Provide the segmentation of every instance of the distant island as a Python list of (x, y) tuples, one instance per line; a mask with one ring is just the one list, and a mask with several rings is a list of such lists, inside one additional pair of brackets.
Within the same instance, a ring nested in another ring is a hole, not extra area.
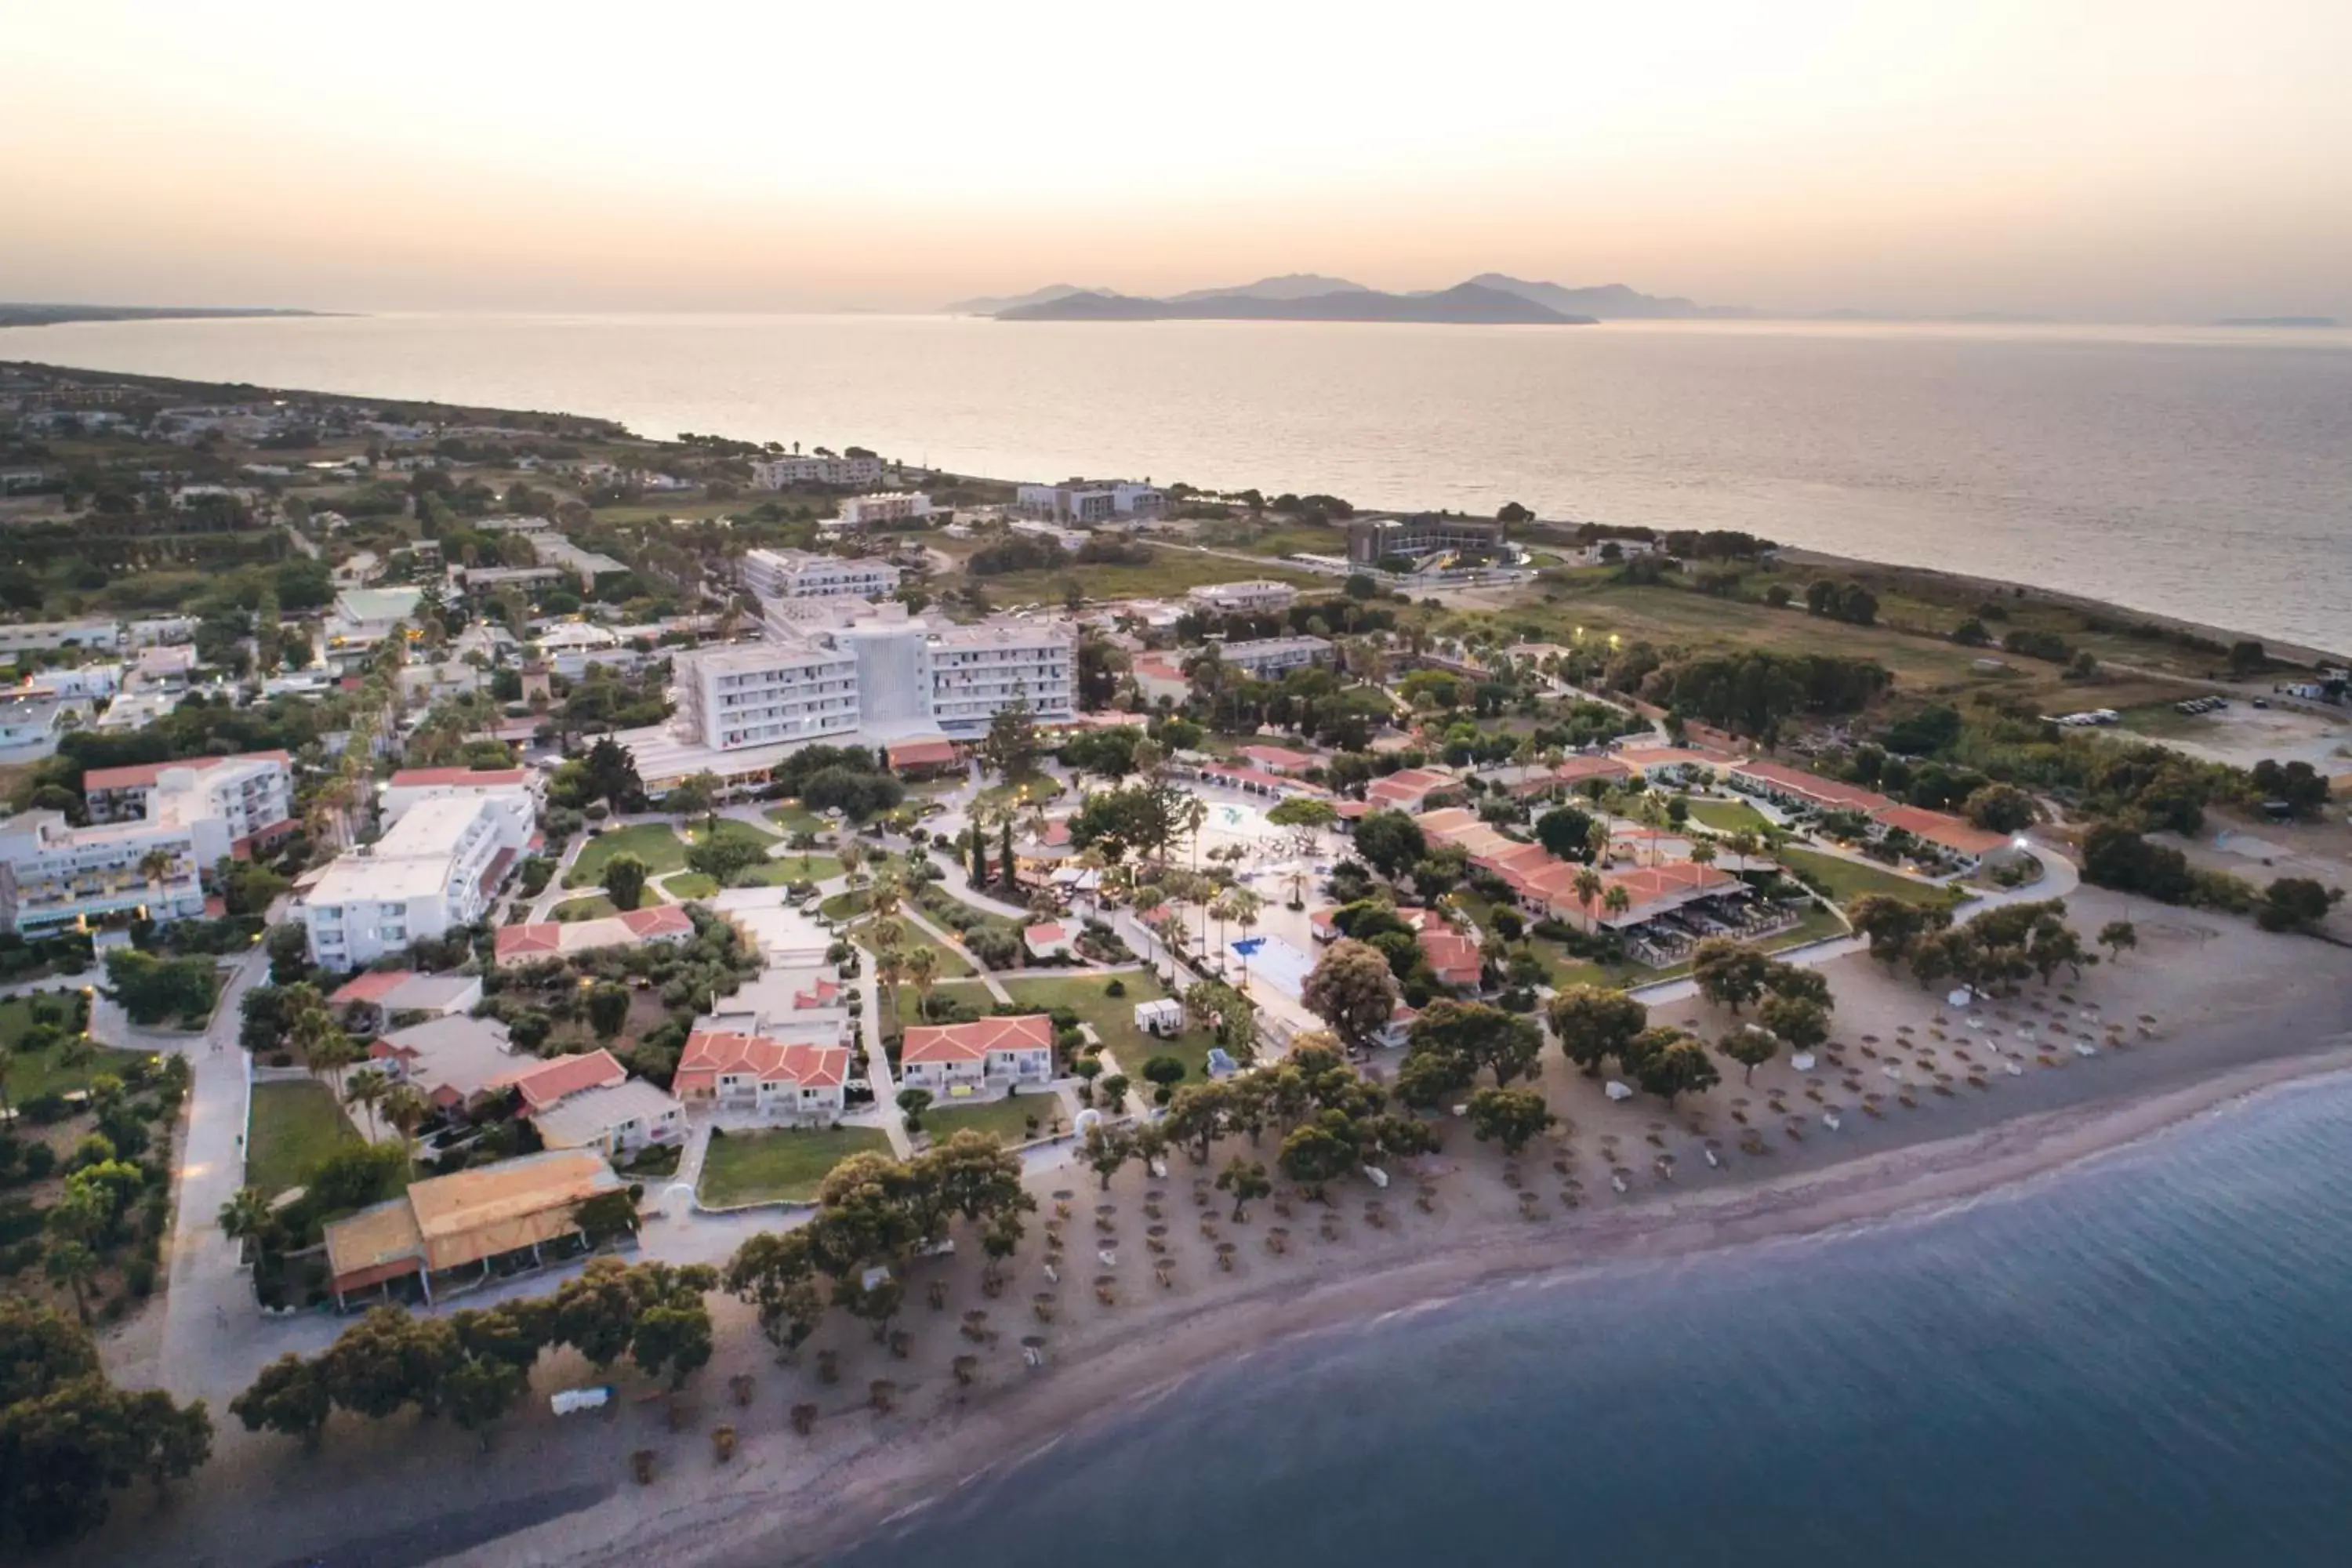
[(55, 304), (0, 302), (0, 327), (38, 326), (76, 322), (191, 319), (233, 319), (271, 317), (310, 317), (326, 313), (303, 310), (273, 308), (128, 307), (80, 304)]
[(2325, 316), (2291, 316), (2226, 318), (2214, 321), (2214, 325), (2226, 328), (2334, 329), (2342, 325), (2336, 318)]
[(1512, 292), (1467, 282), (1429, 294), (1390, 294), (1349, 285), (1328, 291), (1277, 298), (1247, 291), (1202, 293), (1167, 299), (1139, 298), (1107, 292), (1084, 291), (996, 311), (995, 320), (1013, 321), (1124, 321), (1166, 320), (1208, 320), (1559, 325), (1595, 324), (1597, 317), (1564, 312)]
[(1459, 321), (1583, 325), (1603, 321), (1751, 319), (1762, 313), (1747, 307), (1704, 305), (1685, 298), (1647, 295), (1621, 283), (1575, 288), (1489, 271), (1447, 289), (1386, 293), (1344, 278), (1308, 273), (1285, 274), (1239, 285), (1197, 289), (1161, 297), (1128, 296), (1112, 289), (1056, 283), (1018, 296), (970, 298), (942, 307), (944, 313), (1025, 321), (1198, 319)]

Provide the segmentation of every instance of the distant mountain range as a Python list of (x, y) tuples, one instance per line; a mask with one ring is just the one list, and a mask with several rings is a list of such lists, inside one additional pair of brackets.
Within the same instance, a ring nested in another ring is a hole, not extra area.
[(967, 299), (946, 307), (948, 313), (989, 315), (1009, 321), (1122, 321), (1195, 319), (1472, 322), (1517, 324), (1589, 324), (1599, 321), (1747, 318), (1758, 313), (1746, 308), (1702, 305), (1684, 298), (1650, 296), (1622, 284), (1576, 288), (1487, 272), (1447, 289), (1386, 293), (1346, 279), (1315, 274), (1286, 274), (1241, 285), (1194, 289), (1159, 298), (1123, 295), (1110, 289), (1056, 284), (1018, 297)]
[(269, 317), (306, 317), (322, 313), (295, 309), (268, 308), (132, 307), (100, 305), (0, 302), (0, 327), (48, 325), (76, 322)]
[(2341, 323), (2334, 317), (2289, 315), (2285, 316), (2223, 318), (2214, 322), (2217, 326), (2230, 328), (2266, 328), (2333, 329)]
[(1593, 324), (1595, 317), (1564, 313), (1515, 293), (1465, 282), (1448, 289), (1424, 294), (1389, 294), (1352, 285), (1320, 292), (1267, 295), (1243, 291), (1212, 291), (1169, 299), (1137, 298), (1107, 292), (1080, 292), (996, 312), (996, 320), (1013, 321), (1123, 321), (1165, 320), (1218, 320), (1502, 324)]

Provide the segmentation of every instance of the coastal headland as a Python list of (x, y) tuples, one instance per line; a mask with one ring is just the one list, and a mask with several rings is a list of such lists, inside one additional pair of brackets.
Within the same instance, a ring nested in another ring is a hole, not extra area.
[[(243, 996), (347, 977), (317, 963), (289, 883), (226, 950), (227, 1003), (185, 1039), (129, 1038), (191, 1063), (166, 1291), (101, 1342), (108, 1371), (205, 1400), (211, 1461), (173, 1493), (127, 1493), (60, 1561), (751, 1565), (816, 1560), (977, 1475), (1147, 1406), (1202, 1367), (1272, 1353), (1295, 1338), (1568, 1271), (1888, 1222), (2009, 1190), (2257, 1093), (2352, 1068), (2352, 941), (2323, 889), (2347, 879), (2352, 837), (2326, 777), (2352, 767), (2326, 653), (1988, 581), (1777, 549), (1744, 535), (1507, 519), (1511, 550), (1470, 544), (1328, 561), (1393, 520), (1334, 497), (1160, 490), (1163, 513), (1133, 528), (1023, 516), (1022, 487), (708, 437), (647, 441), (595, 419), (133, 382), (185, 402), (186, 500), (112, 478), (178, 443), (118, 429), (127, 394), (35, 408), (55, 485), (6, 499), (21, 611), (101, 618), (151, 602), (170, 573), (190, 598), (318, 569), (354, 575), (335, 610), (318, 606), (316, 658), (394, 560), (510, 629), (474, 691), (405, 632), (350, 672), (379, 707), (321, 685), (247, 703), (267, 723), (306, 702), (383, 728), (381, 782), (317, 765), (297, 785), (326, 836), (402, 766), (511, 785), (527, 756), (573, 805), (554, 805), (536, 883), (502, 890), (452, 954), (405, 949), (415, 966), (478, 980), (503, 931), (610, 922), (647, 891), (803, 955), (744, 954), (724, 984), (824, 994), (876, 1096), (821, 1136), (690, 1111), (694, 1131), (646, 1184), (636, 1251), (649, 1264), (719, 1265), (763, 1232), (807, 1229), (817, 1178), (766, 1180), (753, 1207), (713, 1203), (712, 1147), (746, 1185), (775, 1139), (952, 1148), (960, 1115), (1035, 1205), (1016, 1234), (943, 1219), (876, 1283), (846, 1271), (788, 1353), (743, 1300), (709, 1291), (708, 1363), (671, 1382), (570, 1341), (535, 1352), (524, 1395), (478, 1436), (406, 1408), (323, 1415), (316, 1452), (227, 1414), (279, 1353), (321, 1357), (356, 1320), (320, 1309), (264, 1317), (216, 1219), (249, 1188)], [(943, 756), (752, 779), (646, 774), (611, 741), (674, 719), (668, 662), (769, 647), (734, 590), (751, 550), (772, 568), (894, 572), (896, 601), (842, 613), (929, 616), (941, 637), (1064, 634), (1095, 679), (1056, 750), (1023, 696)], [(669, 973), (583, 965), (500, 978), (484, 1016), (620, 1054), (640, 1084), (681, 1069), (642, 1046), (673, 1028), (681, 1042), (713, 1028), (722, 998), (699, 973), (668, 1002)], [(1050, 1079), (996, 1100), (904, 1094), (912, 1031), (1048, 1016)], [(1138, 1141), (1209, 1092), (1213, 1046), (1255, 1047), (1272, 1112), (1237, 1097), (1193, 1139)], [(532, 1262), (417, 1310), (436, 1320), (547, 1293)], [(2264, 748), (2291, 722), (2306, 764), (2266, 800), (2231, 746)], [(210, 665), (264, 649), (239, 605), (205, 602)], [(1580, 1052), (1579, 1005), (1638, 1013), (1607, 1048)], [(1158, 996), (1195, 1011), (1165, 1046), (1128, 1021)], [(548, 668), (626, 616), (611, 667)], [(1301, 673), (1223, 673), (1244, 648), (1300, 655)], [(82, 572), (73, 552), (135, 537), (124, 571)], [(1432, 1088), (1427, 1066), (1453, 1027), (1472, 1065)], [(18, 791), (96, 787), (47, 758)], [(401, 727), (401, 677), (422, 664), (418, 724)], [(554, 1414), (556, 1390), (609, 1390), (599, 1408)], [(1524, 1059), (1478, 1056), (1492, 1037), (1534, 1042)]]

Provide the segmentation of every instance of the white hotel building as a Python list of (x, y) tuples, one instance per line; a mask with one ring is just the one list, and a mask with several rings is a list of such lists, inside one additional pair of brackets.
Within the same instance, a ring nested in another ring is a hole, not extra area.
[(530, 825), (495, 798), (444, 797), (418, 800), (376, 844), (347, 851), (327, 868), (299, 906), (313, 962), (337, 973), (357, 969), (423, 938), (441, 936), (453, 927), (478, 921), (488, 911), (499, 886), (528, 840)]
[(1223, 614), (1237, 613), (1251, 614), (1277, 613), (1287, 609), (1297, 601), (1297, 590), (1289, 584), (1267, 580), (1249, 580), (1199, 585), (1188, 591), (1188, 599), (1195, 605)]
[(901, 577), (900, 569), (883, 561), (838, 557), (793, 550), (755, 549), (746, 553), (740, 571), (745, 588), (762, 600), (826, 597), (872, 598), (896, 592)]
[(841, 503), (837, 521), (843, 528), (855, 529), (883, 522), (923, 520), (931, 516), (933, 510), (928, 494), (921, 492), (885, 492), (848, 498)]
[(775, 601), (764, 623), (769, 641), (682, 652), (676, 658), (677, 709), (669, 728), (625, 734), (646, 787), (654, 792), (706, 768), (727, 780), (749, 779), (810, 741), (874, 744), (927, 737), (975, 738), (1001, 710), (1024, 700), (1041, 723), (1066, 721), (1076, 712), (1076, 635), (1069, 626), (999, 617), (975, 626), (957, 626), (908, 616), (902, 605), (795, 605)]
[[(204, 914), (203, 872), (228, 858), (247, 856), (256, 845), (292, 827), (289, 761), (282, 752), (89, 772), (84, 789), (93, 825), (74, 828), (56, 811), (29, 811), (0, 825), (0, 928), (35, 935), (83, 927), (113, 915), (141, 913), (159, 923)], [(159, 852), (168, 859), (168, 869), (151, 858)]]
[(878, 482), (883, 477), (883, 464), (877, 457), (831, 457), (813, 456), (781, 456), (750, 462), (752, 482), (759, 489), (775, 490), (793, 484), (866, 485)]

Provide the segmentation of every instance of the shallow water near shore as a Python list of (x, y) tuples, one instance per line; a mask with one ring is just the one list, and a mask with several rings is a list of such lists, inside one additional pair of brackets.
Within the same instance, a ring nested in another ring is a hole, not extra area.
[(1619, 1266), (1471, 1296), (1228, 1363), (1137, 1410), (946, 1495), (834, 1560), (846, 1568), (921, 1568), (932, 1563), (1412, 1564), (1520, 1560), (1689, 1564), (2342, 1563), (2352, 1536), (2352, 1204), (2340, 1175), (2352, 1163), (2352, 1075), (2238, 1102), (2124, 1152), (1940, 1214), (1664, 1263)]

